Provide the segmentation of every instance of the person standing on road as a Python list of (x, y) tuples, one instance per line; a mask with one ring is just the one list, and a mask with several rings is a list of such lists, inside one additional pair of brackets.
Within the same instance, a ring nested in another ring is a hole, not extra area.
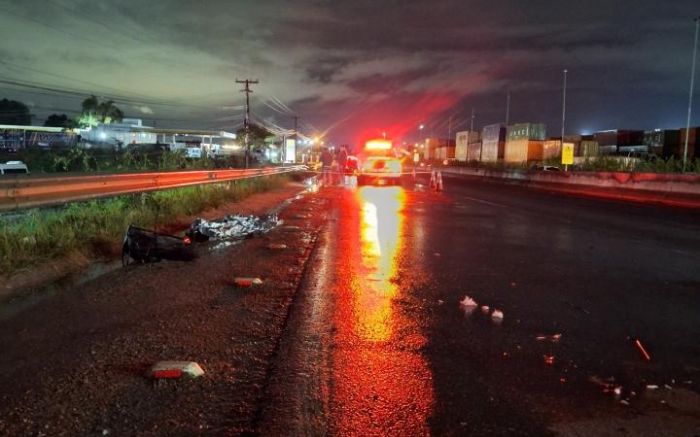
[(340, 177), (340, 185), (347, 185), (346, 176), (346, 167), (348, 155), (346, 147), (343, 145), (340, 149), (337, 159), (338, 165), (338, 170)]
[(322, 165), (322, 185), (330, 185), (332, 182), (332, 176), (331, 172), (333, 161), (333, 157), (328, 148), (324, 147), (320, 156), (320, 160)]

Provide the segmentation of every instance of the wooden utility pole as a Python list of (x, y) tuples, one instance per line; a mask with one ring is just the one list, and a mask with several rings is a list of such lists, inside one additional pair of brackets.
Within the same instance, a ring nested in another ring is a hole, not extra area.
[(240, 91), (246, 93), (246, 107), (244, 123), (244, 128), (245, 132), (244, 136), (245, 152), (245, 168), (249, 168), (249, 157), (250, 153), (249, 140), (250, 114), (249, 94), (253, 92), (250, 88), (250, 84), (257, 84), (259, 83), (258, 79), (254, 80), (249, 79), (241, 80), (236, 79), (236, 83), (245, 84), (245, 88)]

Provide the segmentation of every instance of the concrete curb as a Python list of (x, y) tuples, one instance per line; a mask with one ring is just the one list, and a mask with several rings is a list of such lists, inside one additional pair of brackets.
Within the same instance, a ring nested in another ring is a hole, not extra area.
[(502, 171), (456, 167), (444, 167), (444, 172), (451, 175), (513, 182), (532, 187), (591, 197), (612, 199), (640, 203), (655, 203), (684, 208), (700, 209), (700, 175), (687, 175), (644, 173), (604, 172), (530, 172), (523, 170), (506, 170)]

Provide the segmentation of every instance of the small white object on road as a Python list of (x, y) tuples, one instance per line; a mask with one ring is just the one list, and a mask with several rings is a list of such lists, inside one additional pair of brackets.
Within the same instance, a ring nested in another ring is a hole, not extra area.
[(492, 320), (496, 323), (500, 323), (503, 321), (504, 317), (503, 311), (496, 309), (495, 308), (491, 316)]
[(205, 373), (198, 363), (191, 361), (160, 361), (153, 365), (150, 370), (150, 375), (155, 378), (160, 379), (174, 379), (179, 378), (184, 375), (194, 378), (201, 376)]
[(236, 277), (234, 280), (234, 284), (238, 286), (239, 287), (250, 287), (253, 285), (259, 285), (263, 284), (263, 282), (260, 278), (242, 277)]

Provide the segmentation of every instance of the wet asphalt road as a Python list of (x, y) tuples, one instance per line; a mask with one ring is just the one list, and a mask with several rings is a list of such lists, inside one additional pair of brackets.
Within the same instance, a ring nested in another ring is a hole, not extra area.
[[(700, 377), (700, 271), (700, 215), (695, 212), (572, 197), (514, 186), (446, 177), (446, 191), (440, 194), (406, 180), (402, 187), (325, 188), (319, 194), (332, 200), (327, 225), (292, 309), (257, 430), (263, 434), (404, 435), (625, 435), (694, 435), (700, 432), (700, 411), (697, 394)], [(478, 309), (459, 306), (466, 295), (479, 304)], [(647, 362), (634, 342), (637, 338), (652, 358)], [(493, 319), (494, 308), (504, 313), (502, 322)], [(647, 384), (661, 386), (659, 390), (646, 389)]]

